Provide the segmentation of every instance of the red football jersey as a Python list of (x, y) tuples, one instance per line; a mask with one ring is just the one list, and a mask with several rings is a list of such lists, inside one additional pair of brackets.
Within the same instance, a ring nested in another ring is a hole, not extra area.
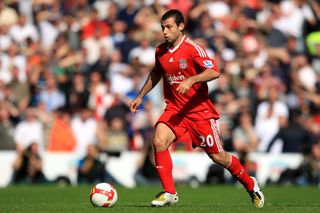
[(208, 97), (208, 88), (207, 83), (197, 83), (192, 86), (186, 94), (177, 93), (176, 89), (181, 82), (186, 79), (203, 71), (208, 68), (212, 69), (216, 72), (220, 72), (214, 60), (209, 58), (205, 50), (185, 36), (180, 43), (174, 48), (170, 49), (165, 42), (157, 47), (156, 52), (156, 72), (161, 72), (163, 78), (164, 94), (166, 105), (166, 109), (177, 111), (177, 113), (182, 113), (189, 118), (193, 120), (198, 120), (212, 118), (218, 119), (219, 115)]

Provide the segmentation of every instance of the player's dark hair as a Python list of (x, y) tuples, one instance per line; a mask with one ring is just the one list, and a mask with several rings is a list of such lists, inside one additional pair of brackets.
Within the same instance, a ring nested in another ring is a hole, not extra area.
[(184, 17), (180, 10), (174, 9), (170, 9), (172, 10), (168, 10), (166, 13), (165, 12), (161, 18), (161, 21), (163, 21), (169, 18), (174, 17), (175, 19), (175, 23), (179, 26), (181, 23), (184, 24)]

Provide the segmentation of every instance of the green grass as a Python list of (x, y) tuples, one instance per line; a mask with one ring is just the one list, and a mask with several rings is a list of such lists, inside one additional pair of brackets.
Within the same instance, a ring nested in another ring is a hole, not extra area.
[(7, 188), (0, 189), (0, 212), (8, 213), (11, 212), (39, 212), (43, 213), (48, 212), (55, 212), (59, 213), (70, 212), (124, 212), (128, 213), (137, 212), (172, 212), (176, 213), (197, 212), (216, 212), (220, 213), (249, 212), (256, 212), (297, 213), (320, 212), (320, 189), (316, 187), (280, 187), (274, 186), (264, 187), (264, 192), (266, 199), (265, 207), (262, 209), (256, 209), (252, 206), (248, 195), (244, 189), (229, 185), (200, 186), (199, 188), (191, 188), (188, 186), (179, 186), (178, 189), (180, 201), (177, 205), (163, 208), (152, 208), (149, 204), (154, 195), (159, 192), (161, 186), (147, 186), (128, 189), (118, 186), (116, 186), (119, 198), (115, 207), (110, 209), (92, 207), (89, 201), (89, 194), (91, 187), (90, 185), (71, 187), (59, 187), (55, 185), (23, 185), (19, 186), (11, 186)]

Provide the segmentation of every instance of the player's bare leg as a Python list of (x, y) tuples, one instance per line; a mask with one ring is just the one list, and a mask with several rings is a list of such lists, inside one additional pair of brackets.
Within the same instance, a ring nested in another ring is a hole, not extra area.
[(224, 151), (221, 152), (216, 154), (214, 154), (208, 153), (209, 157), (216, 163), (220, 164), (230, 172), (247, 190), (250, 196), (255, 207), (260, 208), (262, 208), (264, 204), (264, 196), (261, 190), (257, 181), (255, 177), (250, 177), (241, 164), (238, 159), (238, 158)]
[(160, 207), (177, 203), (178, 201), (178, 196), (174, 184), (172, 173), (172, 160), (168, 148), (175, 139), (175, 135), (171, 129), (167, 125), (163, 123), (157, 124), (153, 141), (155, 152), (156, 168), (160, 178), (164, 191), (157, 194), (155, 198), (151, 203), (152, 206)]

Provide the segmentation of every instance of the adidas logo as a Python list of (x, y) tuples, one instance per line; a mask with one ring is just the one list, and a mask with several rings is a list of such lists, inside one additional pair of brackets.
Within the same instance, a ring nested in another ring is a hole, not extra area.
[(169, 62), (174, 62), (174, 61), (172, 56), (169, 60)]

